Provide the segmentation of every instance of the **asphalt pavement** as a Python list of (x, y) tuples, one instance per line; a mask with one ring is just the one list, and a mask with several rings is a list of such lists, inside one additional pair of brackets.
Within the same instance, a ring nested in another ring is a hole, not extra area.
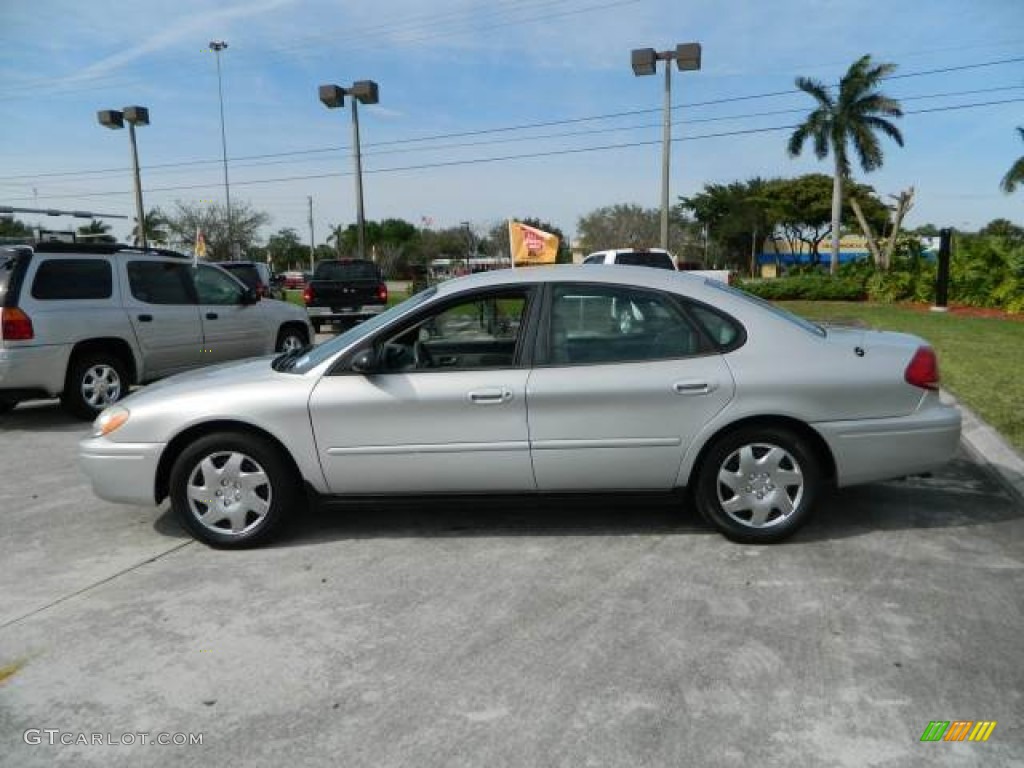
[[(438, 766), (1018, 766), (1024, 764), (1024, 602), (1024, 511), (1018, 497), (967, 452), (934, 476), (853, 488), (826, 496), (809, 526), (785, 545), (759, 547), (730, 544), (672, 498), (613, 498), (344, 506), (302, 515), (283, 542), (242, 553), (212, 550), (186, 537), (166, 510), (111, 505), (94, 498), (75, 464), (75, 443), (86, 427), (45, 402), (0, 418), (0, 678), (0, 766)], [(930, 721), (997, 721), (987, 743), (920, 742)]]

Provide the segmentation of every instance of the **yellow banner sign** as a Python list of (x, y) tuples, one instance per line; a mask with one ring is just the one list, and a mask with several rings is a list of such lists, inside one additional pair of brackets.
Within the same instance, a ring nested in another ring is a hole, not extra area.
[(550, 264), (555, 264), (559, 247), (560, 239), (555, 235), (513, 220), (509, 220), (509, 228), (510, 250), (514, 267)]

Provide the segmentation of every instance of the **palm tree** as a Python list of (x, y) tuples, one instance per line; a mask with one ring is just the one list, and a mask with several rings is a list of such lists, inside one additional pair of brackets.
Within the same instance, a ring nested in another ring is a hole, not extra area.
[(78, 234), (89, 236), (99, 236), (107, 234), (112, 226), (98, 219), (92, 219), (89, 224), (78, 227)]
[(346, 234), (347, 228), (339, 224), (329, 228), (329, 233), (326, 241), (329, 243), (333, 242), (338, 254), (339, 258), (343, 255), (345, 245), (348, 238)]
[[(168, 239), (168, 232), (167, 230), (168, 220), (165, 214), (158, 208), (153, 208), (143, 214), (143, 227), (146, 237), (147, 243), (156, 244), (166, 243)], [(137, 222), (133, 227), (132, 234), (134, 244), (140, 244), (139, 229)]]
[[(1001, 188), (1005, 193), (1010, 194), (1014, 192), (1018, 184), (1024, 184), (1024, 155), (1013, 164), (1001, 181)], [(1023, 140), (1024, 138), (1024, 127), (1018, 127), (1017, 130)]]
[(817, 100), (817, 107), (793, 133), (788, 141), (788, 152), (793, 158), (801, 153), (805, 141), (812, 140), (815, 156), (824, 160), (831, 150), (834, 162), (830, 272), (834, 274), (838, 266), (843, 181), (850, 178), (850, 151), (855, 152), (861, 167), (867, 173), (882, 166), (883, 156), (876, 132), (881, 132), (903, 147), (903, 136), (893, 123), (880, 116), (901, 117), (902, 112), (899, 102), (880, 93), (877, 89), (879, 82), (895, 70), (896, 65), (891, 63), (873, 64), (870, 55), (865, 55), (852, 64), (840, 82), (837, 95), (833, 96), (828, 87), (818, 81), (803, 77), (796, 78), (796, 86)]

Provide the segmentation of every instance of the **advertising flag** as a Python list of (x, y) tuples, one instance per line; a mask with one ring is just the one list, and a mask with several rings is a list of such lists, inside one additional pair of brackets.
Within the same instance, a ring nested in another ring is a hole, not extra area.
[(513, 267), (551, 264), (555, 264), (559, 246), (559, 238), (555, 235), (513, 220), (509, 220), (509, 229), (510, 249)]
[(194, 248), (194, 262), (199, 260), (200, 258), (205, 259), (207, 252), (205, 238), (201, 231), (201, 229), (197, 227), (196, 238)]

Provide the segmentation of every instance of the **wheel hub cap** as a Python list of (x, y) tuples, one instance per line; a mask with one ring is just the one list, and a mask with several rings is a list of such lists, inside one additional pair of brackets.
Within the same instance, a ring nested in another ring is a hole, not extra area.
[(766, 443), (744, 445), (732, 453), (722, 462), (718, 475), (717, 490), (719, 505), (729, 517), (747, 527), (760, 528), (778, 525), (787, 519), (798, 509), (803, 498), (805, 481), (799, 464), (789, 452), (778, 446)]

